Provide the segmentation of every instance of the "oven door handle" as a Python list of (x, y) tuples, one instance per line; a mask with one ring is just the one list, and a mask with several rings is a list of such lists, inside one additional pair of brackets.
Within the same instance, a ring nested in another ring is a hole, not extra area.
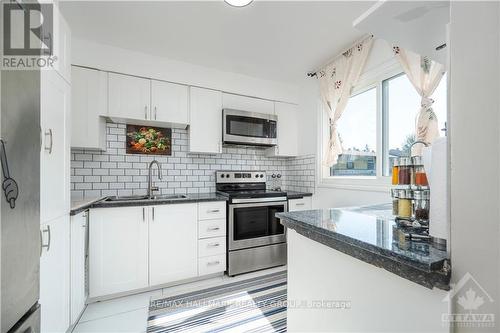
[(258, 204), (261, 203), (266, 203), (272, 204), (285, 202), (286, 203), (287, 198), (285, 197), (271, 197), (267, 198), (252, 198), (236, 199), (232, 199), (232, 204), (254, 203)]

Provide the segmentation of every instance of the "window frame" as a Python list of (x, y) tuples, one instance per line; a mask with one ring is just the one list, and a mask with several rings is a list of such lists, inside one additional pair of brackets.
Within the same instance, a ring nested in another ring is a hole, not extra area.
[(319, 156), (317, 169), (318, 181), (318, 187), (336, 188), (352, 190), (387, 192), (391, 186), (391, 176), (383, 176), (383, 167), (388, 164), (384, 160), (388, 158), (384, 155), (388, 150), (388, 116), (387, 104), (383, 100), (384, 81), (405, 74), (400, 65), (394, 58), (377, 68), (364, 73), (353, 90), (351, 96), (357, 95), (373, 88), (376, 88), (376, 158), (377, 162), (376, 167), (376, 176), (330, 176), (330, 168), (323, 164), (324, 154), (328, 137), (328, 117), (323, 105), (320, 109), (321, 115), (318, 117), (320, 133), (318, 137), (318, 156)]

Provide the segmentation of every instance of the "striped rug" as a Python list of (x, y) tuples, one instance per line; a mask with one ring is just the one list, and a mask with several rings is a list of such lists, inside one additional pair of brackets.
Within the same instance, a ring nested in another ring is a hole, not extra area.
[(286, 332), (286, 313), (287, 283), (286, 271), (231, 283), (181, 295), (151, 301), (149, 311), (147, 332), (151, 333), (168, 332), (250, 332), (254, 333), (275, 332)]

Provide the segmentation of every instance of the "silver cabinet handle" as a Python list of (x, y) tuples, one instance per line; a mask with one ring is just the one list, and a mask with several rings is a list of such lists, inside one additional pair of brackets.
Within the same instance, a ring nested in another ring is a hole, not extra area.
[(145, 109), (145, 119), (148, 119), (148, 108), (146, 104)]
[(155, 105), (154, 110), (154, 118), (156, 121), (157, 117), (157, 108)]
[(296, 203), (296, 206), (303, 206), (306, 204), (304, 203)]
[(45, 145), (44, 148), (50, 154), (52, 153), (53, 145), (53, 134), (52, 129), (47, 129), (49, 130), (45, 132), (45, 137), (49, 136), (50, 138), (50, 144), (48, 147), (46, 143)]
[(213, 210), (208, 210), (207, 213), (216, 213), (220, 212), (220, 209), (211, 209)]
[(209, 231), (215, 231), (220, 230), (220, 227), (211, 227), (206, 229)]
[(209, 247), (216, 247), (220, 246), (220, 243), (211, 243), (206, 245)]
[(145, 219), (145, 207), (142, 208), (142, 211), (143, 215), (142, 213), (143, 221), (144, 223)]
[(154, 222), (155, 216), (155, 207), (152, 207), (152, 219)]
[(220, 261), (211, 261), (213, 262), (208, 262), (207, 265), (216, 265), (220, 264)]
[[(44, 247), (45, 249), (46, 247), (47, 253), (50, 249), (51, 239), (51, 236), (50, 225), (47, 225), (46, 229), (42, 231), (41, 232), (41, 253)], [(48, 236), (47, 243), (48, 244), (44, 244), (43, 241), (43, 233), (47, 233)]]

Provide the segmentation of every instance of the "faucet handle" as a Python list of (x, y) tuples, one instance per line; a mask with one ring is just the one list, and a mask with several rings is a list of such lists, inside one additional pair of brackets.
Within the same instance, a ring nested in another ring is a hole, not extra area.
[(159, 191), (159, 187), (157, 186), (151, 186), (151, 190), (152, 192), (155, 191)]

